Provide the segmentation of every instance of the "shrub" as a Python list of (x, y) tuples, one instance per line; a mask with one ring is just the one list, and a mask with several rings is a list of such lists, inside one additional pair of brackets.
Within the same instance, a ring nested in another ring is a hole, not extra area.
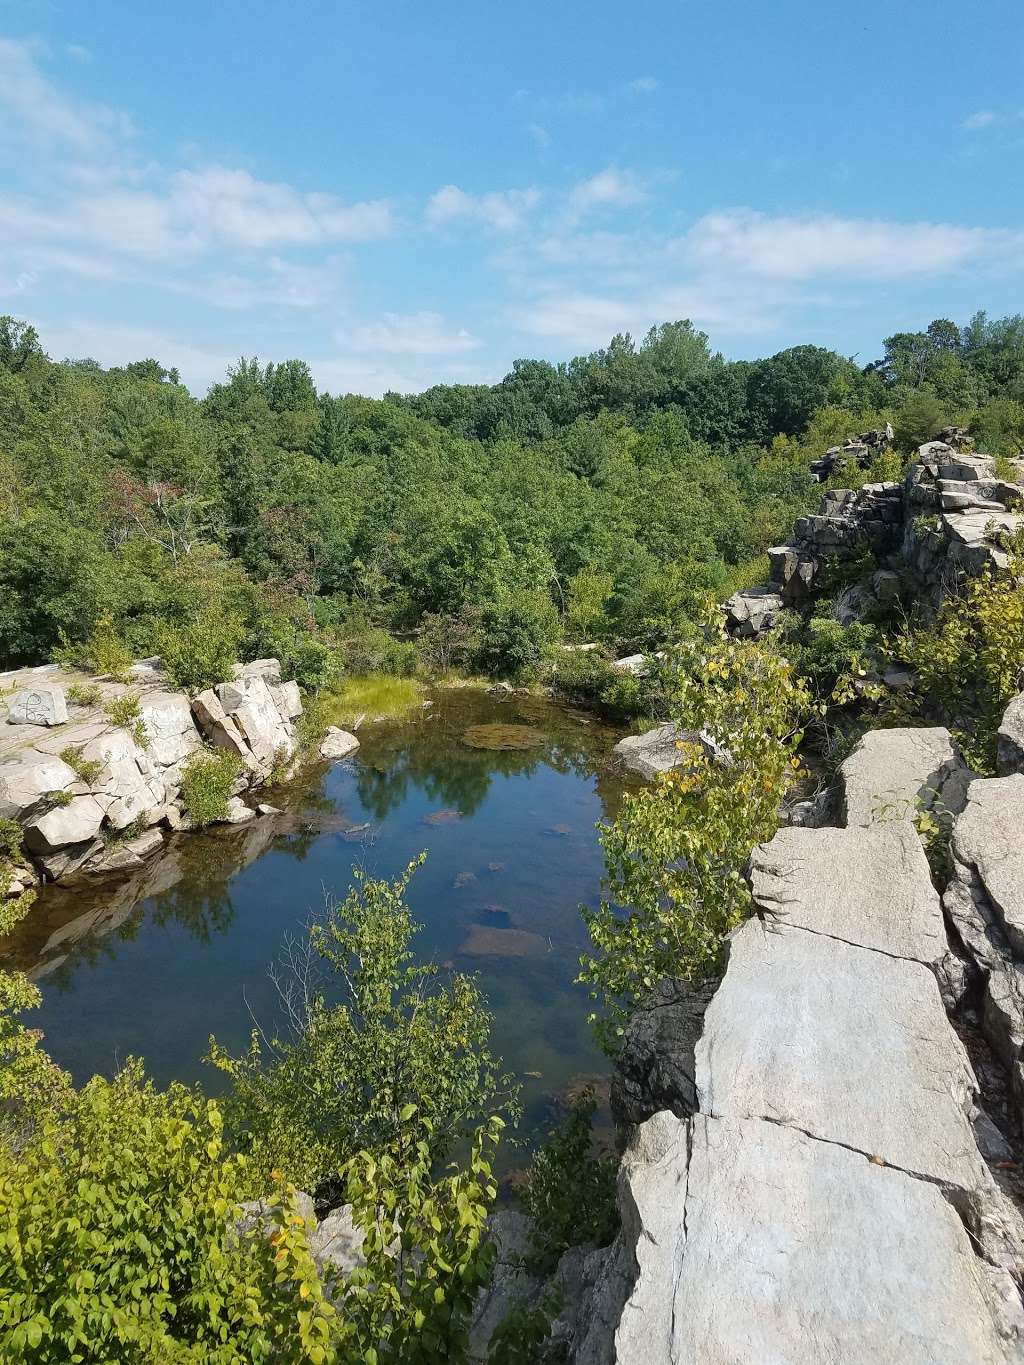
[(388, 1365), (465, 1365), (469, 1360), (468, 1324), (479, 1291), (490, 1279), (495, 1247), (485, 1236), (486, 1216), (498, 1193), (492, 1174), (492, 1159), (503, 1125), (495, 1115), (472, 1136), (468, 1160), (437, 1180), (432, 1174), (436, 1134), (430, 1121), (410, 1102), (397, 1115), (396, 1143), (381, 1153), (362, 1152), (349, 1161), (343, 1171), (345, 1198), (353, 1207), (353, 1221), (363, 1232), (364, 1265), (330, 1287), (339, 1311), (339, 1335), (342, 1359)]
[(565, 1122), (550, 1131), (546, 1142), (534, 1155), (519, 1196), (532, 1221), (531, 1237), (534, 1267), (540, 1274), (553, 1268), (565, 1250), (572, 1246), (590, 1242), (602, 1247), (612, 1241), (619, 1227), (615, 1200), (618, 1163), (614, 1156), (593, 1151), (592, 1124), (596, 1103), (592, 1089), (586, 1087), (573, 1101)]
[(561, 629), (558, 614), (548, 594), (540, 589), (523, 592), (506, 602), (489, 607), (484, 611), (482, 639), (477, 662), (488, 673), (497, 676), (523, 677), (535, 672), (552, 653), (560, 638)]
[(219, 1106), (181, 1085), (161, 1094), (147, 1080), (134, 1060), (111, 1082), (95, 1076), (73, 1100), (63, 1121), (41, 1125), (19, 1151), (0, 1150), (0, 1222), (6, 1234), (0, 1263), (0, 1345), (4, 1359), (48, 1362), (84, 1360), (156, 1360), (232, 1362), (329, 1359), (323, 1347), (335, 1322), (335, 1310), (326, 1303), (291, 1190), (281, 1185), (275, 1199), (277, 1228), (272, 1239), (237, 1232), (238, 1202), (245, 1178), (245, 1164), (225, 1151)]
[(402, 1140), (401, 1112), (412, 1103), (431, 1127), (431, 1156), (437, 1160), (487, 1112), (501, 1093), (512, 1104), (515, 1099), (488, 1048), (490, 1021), (473, 978), (456, 974), (441, 985), (436, 967), (415, 963), (409, 946), (416, 928), (404, 898), (408, 882), (420, 859), (392, 884), (361, 875), (343, 903), (329, 906), (324, 924), (312, 926), (303, 942), (290, 945), (284, 971), (277, 976), (291, 1030), (287, 1037), (269, 1039), (255, 1030), (248, 1053), (234, 1058), (212, 1040), (210, 1060), (232, 1079), (233, 1090), (226, 1109), (232, 1131), (259, 1171), (280, 1167), (289, 1178), (309, 1189), (335, 1180), (355, 1151), (392, 1152)]
[(101, 617), (94, 626), (89, 636), (79, 643), (71, 644), (62, 636), (62, 644), (52, 652), (54, 660), (69, 667), (83, 667), (101, 675), (108, 675), (118, 681), (128, 681), (133, 660), (132, 652), (116, 630), (111, 617)]
[(933, 620), (906, 626), (889, 644), (894, 656), (908, 665), (916, 674), (913, 687), (894, 703), (897, 719), (928, 717), (952, 727), (971, 766), (980, 772), (994, 773), (996, 736), (1006, 704), (1024, 687), (1024, 547), (1019, 540), (1012, 544), (1009, 568), (998, 572), (989, 568), (966, 582), (959, 593), (946, 597)]
[(221, 748), (206, 748), (191, 755), (187, 760), (182, 771), (181, 790), (180, 794), (182, 806), (198, 826), (202, 827), (226, 818), (232, 788), (242, 768), (241, 762), (233, 752)]
[(104, 703), (103, 709), (112, 725), (127, 731), (140, 748), (145, 749), (148, 745), (148, 737), (141, 709), (139, 693), (129, 692)]
[[(45, 1116), (60, 1108), (70, 1093), (70, 1077), (53, 1063), (41, 1046), (41, 1034), (24, 1023), (22, 1014), (40, 1005), (41, 997), (38, 987), (22, 973), (0, 970), (0, 1150), (16, 1150)], [(15, 896), (11, 893), (21, 855), (22, 830), (16, 822), (0, 818), (0, 940), (10, 933), (29, 911), (36, 898), (31, 888)]]
[(60, 751), (60, 759), (68, 765), (84, 783), (92, 785), (104, 767), (103, 761), (98, 759), (88, 760), (82, 757), (82, 745), (70, 745)]
[(71, 684), (67, 689), (67, 699), (75, 705), (86, 707), (92, 707), (100, 704), (103, 696), (102, 690), (97, 684)]
[(188, 691), (196, 692), (232, 676), (232, 671), (239, 657), (243, 633), (241, 624), (237, 618), (211, 611), (202, 613), (185, 625), (162, 622), (157, 625), (154, 637), (164, 668), (174, 684)]
[(775, 833), (778, 807), (798, 765), (795, 755), (811, 700), (806, 687), (794, 679), (791, 667), (770, 645), (730, 640), (721, 635), (716, 639), (688, 641), (671, 651), (661, 673), (669, 713), (683, 730), (701, 734), (701, 742), (680, 742), (682, 762), (650, 786), (625, 798), (617, 821), (603, 831), (607, 897), (596, 910), (583, 909), (595, 952), (581, 958), (581, 979), (607, 1012), (591, 1016), (604, 1047), (614, 1051), (629, 1013), (665, 976), (698, 980), (717, 960), (726, 935), (749, 913), (750, 895), (742, 874), (752, 847)]

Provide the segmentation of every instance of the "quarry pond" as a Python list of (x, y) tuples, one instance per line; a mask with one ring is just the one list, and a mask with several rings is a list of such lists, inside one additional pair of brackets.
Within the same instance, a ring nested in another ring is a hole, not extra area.
[(413, 943), (419, 957), (449, 969), (477, 973), (494, 1017), (493, 1046), (524, 1085), (523, 1137), (534, 1137), (544, 1126), (568, 1089), (607, 1070), (587, 1025), (588, 999), (573, 981), (587, 939), (578, 906), (598, 902), (603, 863), (595, 824), (614, 816), (630, 779), (611, 754), (619, 733), (592, 716), (534, 697), (493, 698), (472, 689), (438, 689), (407, 719), (363, 727), (360, 750), (344, 764), (319, 765), (265, 796), (282, 810), (243, 826), (175, 836), (145, 868), (129, 876), (44, 888), (26, 921), (3, 945), (4, 964), (27, 970), (43, 989), (43, 1007), (32, 1016), (53, 1056), (81, 1082), (94, 1072), (110, 1074), (130, 1055), (142, 1056), (157, 1083), (200, 1080), (214, 1094), (221, 1088), (221, 1074), (203, 1062), (211, 1033), (230, 1050), (243, 1051), (255, 1022), (270, 1032), (277, 1020), (278, 996), (268, 974), (286, 939), (322, 914), (326, 896), (344, 897), (356, 867), (372, 876), (393, 877), (424, 849), (428, 858), (411, 883), (408, 900), (422, 929)]

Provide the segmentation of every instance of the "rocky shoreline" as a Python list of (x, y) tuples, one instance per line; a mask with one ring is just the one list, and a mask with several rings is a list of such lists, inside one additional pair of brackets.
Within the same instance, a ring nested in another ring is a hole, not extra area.
[[(224, 815), (226, 823), (243, 824), (268, 811), (245, 800), (274, 776), (291, 773), (299, 756), (296, 723), (304, 711), (299, 686), (282, 678), (278, 660), (266, 658), (236, 667), (234, 678), (191, 696), (171, 685), (155, 659), (135, 663), (126, 682), (52, 664), (0, 674), (0, 764), (0, 817), (21, 826), (26, 859), (8, 892), (14, 896), (37, 881), (66, 881), (75, 875), (134, 871), (163, 846), (167, 834), (194, 827), (182, 800), (182, 781), (188, 761), (208, 747), (232, 754), (238, 769)], [(323, 741), (323, 757), (340, 758), (359, 746), (354, 736), (332, 729)]]

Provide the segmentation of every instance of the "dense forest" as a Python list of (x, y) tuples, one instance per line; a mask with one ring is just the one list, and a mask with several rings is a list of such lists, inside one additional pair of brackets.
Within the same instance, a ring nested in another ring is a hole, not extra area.
[[(968, 427), (980, 450), (1007, 457), (1024, 448), (1024, 317), (976, 318), (963, 328), (944, 320), (886, 339), (882, 359), (862, 367), (832, 351), (802, 345), (757, 362), (728, 362), (686, 321), (561, 365), (521, 360), (497, 386), (447, 386), (378, 400), (318, 393), (305, 363), (244, 360), (199, 400), (155, 359), (105, 371), (91, 360), (52, 362), (28, 324), (0, 318), (0, 665), (59, 658), (114, 672), (134, 656), (160, 655), (174, 682), (192, 688), (226, 676), (236, 658), (276, 655), (305, 688), (310, 712), (344, 675), (469, 672), (554, 681), (624, 713), (674, 721), (687, 760), (628, 796), (603, 834), (606, 898), (583, 911), (592, 949), (579, 960), (600, 1043), (615, 1058), (633, 1014), (664, 981), (702, 984), (753, 905), (745, 871), (752, 848), (771, 838), (796, 785), (822, 781), (870, 724), (947, 724), (979, 772), (991, 771), (999, 717), (1024, 684), (1024, 536), (1010, 538), (998, 573), (987, 568), (931, 609), (910, 599), (844, 625), (829, 580), (762, 639), (729, 638), (714, 603), (766, 575), (765, 553), (821, 495), (809, 463), (842, 438), (892, 422), (896, 449), (882, 441), (868, 468), (837, 466), (834, 486), (899, 478), (914, 449), (950, 423)], [(235, 1056), (211, 1037), (208, 1058), (228, 1080), (222, 1100), (181, 1084), (158, 1090), (137, 1059), (76, 1089), (26, 1019), (40, 988), (20, 972), (0, 971), (0, 1351), (16, 1361), (309, 1362), (314, 1365), (466, 1365), (476, 1296), (494, 1272), (495, 1242), (485, 1234), (498, 1194), (493, 1162), (503, 1127), (519, 1115), (519, 1086), (490, 1049), (491, 1018), (475, 977), (419, 961), (407, 887), (422, 857), (391, 883), (357, 875), (292, 946), (295, 980), (281, 994), (290, 1029)], [(525, 1268), (547, 1276), (568, 1247), (606, 1245), (616, 1233), (616, 1160), (592, 1143), (593, 1094), (585, 1088), (522, 1173), (516, 1189), (531, 1226)], [(511, 1310), (489, 1341), (490, 1365), (565, 1359), (544, 1352), (559, 1300)], [(35, 890), (22, 881), (21, 827), (0, 819), (0, 937), (31, 912)], [(914, 817), (940, 887), (950, 862), (948, 821), (923, 807)], [(361, 1260), (326, 1261), (311, 1198), (361, 1244)], [(643, 680), (610, 669), (613, 653), (665, 647)], [(888, 661), (910, 666), (913, 682), (903, 692), (864, 682)], [(842, 563), (847, 584), (879, 567), (871, 553)]]
[(215, 676), (231, 658), (276, 654), (307, 688), (323, 685), (340, 671), (529, 673), (562, 641), (597, 640), (620, 652), (659, 645), (709, 597), (719, 598), (763, 577), (762, 550), (781, 539), (818, 494), (807, 464), (831, 442), (891, 418), (907, 450), (951, 420), (970, 424), (982, 449), (1011, 454), (1024, 443), (1024, 318), (977, 316), (964, 328), (945, 320), (885, 340), (883, 358), (863, 367), (833, 351), (803, 344), (760, 361), (728, 361), (687, 321), (653, 328), (640, 344), (618, 335), (606, 349), (559, 364), (523, 359), (495, 386), (438, 386), (416, 396), (389, 394), (379, 400), (318, 392), (305, 362), (242, 360), (200, 400), (155, 359), (106, 370), (93, 361), (47, 359), (31, 325), (0, 319), (0, 663), (37, 662), (62, 649), (98, 657), (113, 645), (141, 656), (160, 654), (183, 683)]

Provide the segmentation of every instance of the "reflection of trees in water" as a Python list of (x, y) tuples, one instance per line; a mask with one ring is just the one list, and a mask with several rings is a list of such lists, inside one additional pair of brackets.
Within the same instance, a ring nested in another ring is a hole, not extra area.
[[(543, 765), (561, 773), (589, 777), (606, 764), (616, 733), (597, 723), (583, 724), (545, 700), (519, 697), (502, 703), (468, 691), (438, 695), (435, 706), (416, 722), (368, 736), (355, 771), (359, 799), (376, 820), (382, 820), (407, 799), (411, 788), (422, 790), (430, 799), (469, 816), (476, 812), (487, 797), (493, 775), (530, 777)], [(504, 722), (531, 725), (545, 732), (545, 746), (521, 750), (473, 749), (461, 743), (462, 734), (473, 725)], [(618, 788), (619, 776), (609, 785)]]

